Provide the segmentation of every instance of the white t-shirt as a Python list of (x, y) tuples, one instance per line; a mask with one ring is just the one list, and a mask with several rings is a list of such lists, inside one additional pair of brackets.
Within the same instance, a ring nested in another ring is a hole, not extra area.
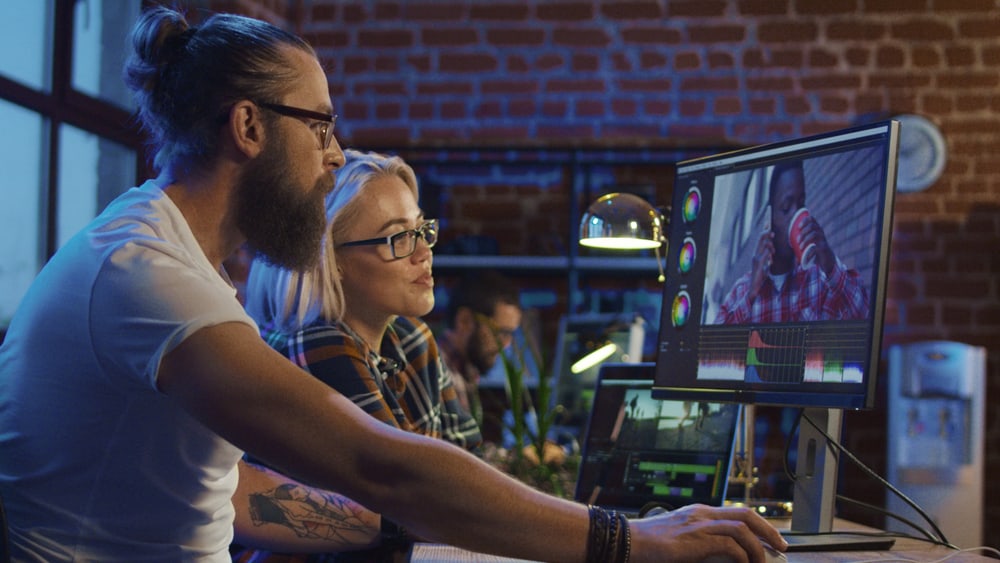
[(59, 251), (41, 271), (16, 312), (0, 354), (0, 492), (8, 515), (14, 560), (65, 561), (228, 561), (234, 511), (230, 500), (237, 481), (237, 464), (242, 452), (199, 423), (155, 387), (161, 357), (201, 328), (233, 321), (257, 327), (245, 313), (224, 273), (212, 268), (179, 210), (152, 180), (125, 193)]

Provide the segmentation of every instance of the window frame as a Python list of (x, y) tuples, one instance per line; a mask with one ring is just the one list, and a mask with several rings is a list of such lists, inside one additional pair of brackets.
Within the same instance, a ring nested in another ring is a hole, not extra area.
[[(42, 238), (40, 263), (44, 264), (55, 252), (58, 246), (57, 193), (59, 183), (60, 131), (63, 124), (71, 125), (79, 129), (108, 139), (135, 151), (136, 157), (136, 178), (144, 178), (149, 175), (142, 134), (130, 112), (117, 106), (74, 89), (72, 85), (75, 4), (78, 0), (54, 0), (53, 13), (51, 76), (50, 76), (51, 91), (37, 90), (4, 76), (0, 76), (0, 98), (41, 115), (45, 121), (46, 151), (42, 156), (48, 161), (43, 165), (45, 170), (41, 214), (42, 225), (40, 231)], [(142, 0), (143, 9), (151, 4), (150, 0)]]

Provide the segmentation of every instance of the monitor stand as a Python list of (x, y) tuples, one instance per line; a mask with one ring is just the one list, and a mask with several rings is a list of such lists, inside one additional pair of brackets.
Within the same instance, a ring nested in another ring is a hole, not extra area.
[(803, 417), (799, 424), (799, 435), (793, 494), (791, 530), (783, 535), (789, 543), (789, 551), (887, 550), (895, 543), (892, 538), (858, 534), (832, 533), (837, 485), (837, 455), (827, 444), (826, 437), (804, 418), (808, 417), (833, 440), (839, 443), (843, 410), (839, 409), (813, 408), (803, 408)]

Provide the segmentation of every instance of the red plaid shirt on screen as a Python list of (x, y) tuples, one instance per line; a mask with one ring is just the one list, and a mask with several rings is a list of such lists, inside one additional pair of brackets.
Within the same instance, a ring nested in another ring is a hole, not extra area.
[(722, 304), (715, 320), (715, 324), (748, 324), (801, 321), (865, 319), (869, 312), (869, 298), (857, 271), (848, 269), (838, 261), (831, 275), (827, 276), (817, 264), (805, 269), (798, 265), (785, 279), (780, 289), (771, 276), (766, 277), (756, 298), (750, 299), (750, 274), (746, 274), (738, 280)]

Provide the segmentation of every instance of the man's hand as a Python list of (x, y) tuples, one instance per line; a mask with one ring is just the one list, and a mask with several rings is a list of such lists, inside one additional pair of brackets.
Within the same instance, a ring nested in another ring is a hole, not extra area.
[(770, 268), (775, 251), (774, 242), (773, 244), (774, 235), (772, 231), (767, 231), (760, 236), (757, 247), (752, 260), (752, 265), (749, 294), (748, 298), (752, 303), (757, 297)]
[(829, 245), (823, 230), (813, 216), (810, 214), (806, 219), (800, 233), (802, 244), (802, 248), (808, 248), (809, 244), (815, 244), (816, 262), (827, 275), (831, 275), (836, 264), (836, 257)]
[(677, 510), (646, 518), (630, 521), (632, 536), (632, 562), (643, 563), (650, 561), (669, 561), (673, 563), (701, 562), (712, 555), (736, 562), (765, 563), (765, 554), (761, 539), (780, 551), (787, 549), (787, 544), (778, 531), (768, 522), (748, 508), (720, 508), (701, 505), (690, 505)]

